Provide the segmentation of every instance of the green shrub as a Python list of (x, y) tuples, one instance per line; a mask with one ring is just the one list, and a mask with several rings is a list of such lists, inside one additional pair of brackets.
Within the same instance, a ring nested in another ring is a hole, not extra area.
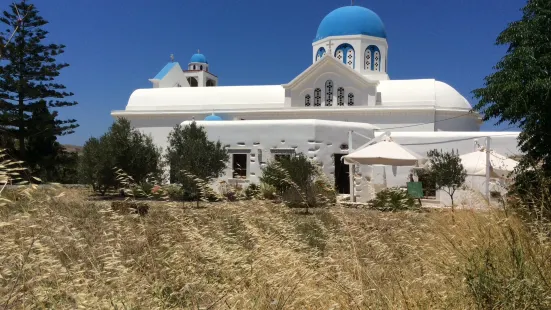
[(183, 188), (176, 184), (170, 184), (168, 185), (163, 186), (163, 189), (167, 194), (170, 200), (177, 201), (183, 200), (184, 196), (184, 193)]
[(376, 194), (376, 197), (369, 202), (374, 209), (381, 211), (392, 211), (390, 212), (409, 210), (415, 210), (419, 209), (419, 205), (414, 198), (409, 195), (406, 190), (403, 190), (399, 188), (389, 188), (381, 191)]
[(244, 193), (246, 198), (249, 199), (255, 199), (260, 198), (261, 191), (260, 186), (254, 183), (252, 183), (245, 189)]
[(162, 179), (163, 167), (161, 149), (154, 144), (152, 137), (144, 134), (131, 126), (131, 124), (128, 120), (121, 118), (114, 122), (107, 132), (100, 138), (90, 138), (84, 145), (81, 156), (79, 156), (79, 171), (81, 182), (92, 185), (94, 189), (98, 191), (103, 195), (109, 190), (117, 187), (121, 184), (117, 179), (115, 167), (121, 169), (127, 174), (132, 177), (136, 184), (143, 184), (152, 175), (157, 179)]
[(290, 207), (306, 208), (307, 213), (309, 208), (314, 207), (322, 207), (334, 201), (336, 196), (334, 189), (326, 179), (324, 174), (316, 163), (301, 153), (294, 156), (285, 157), (269, 162), (267, 166), (263, 169), (262, 177), (260, 178), (261, 182), (275, 189), (275, 194), (279, 197)]
[(273, 200), (277, 199), (277, 197), (276, 188), (273, 186), (265, 183), (261, 183), (260, 186), (260, 197), (263, 197), (261, 198), (269, 200)]
[(196, 201), (199, 205), (199, 201), (210, 201), (218, 198), (208, 184), (213, 180), (223, 174), (229, 160), (229, 156), (227, 151), (222, 145), (220, 141), (210, 141), (204, 128), (193, 122), (184, 126), (176, 125), (169, 134), (166, 156), (166, 160), (170, 167), (170, 181), (182, 185), (184, 200), (190, 199)]

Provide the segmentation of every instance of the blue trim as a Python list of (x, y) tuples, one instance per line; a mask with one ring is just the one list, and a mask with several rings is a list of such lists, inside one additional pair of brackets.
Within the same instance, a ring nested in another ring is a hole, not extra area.
[(326, 53), (326, 51), (324, 47), (320, 47), (317, 52), (316, 57), (316, 61), (321, 59)]
[(164, 68), (152, 79), (156, 79), (160, 80), (164, 78), (170, 71), (175, 66), (179, 63), (176, 62), (171, 62), (164, 66)]
[(314, 42), (333, 36), (356, 35), (365, 35), (382, 38), (386, 39), (386, 31), (383, 23), (380, 17), (372, 11), (366, 8), (358, 6), (347, 6), (336, 9), (323, 18), (318, 28)]
[[(381, 71), (381, 65), (382, 59), (380, 50), (377, 46), (373, 45), (371, 45), (366, 48), (366, 54), (368, 50), (371, 51), (371, 68), (368, 68), (372, 71), (374, 71), (375, 58), (375, 52), (379, 52), (379, 71)], [(365, 67), (365, 59), (364, 60), (364, 69)], [(363, 56), (365, 57), (365, 55)]]
[(343, 50), (343, 57), (342, 62), (347, 65), (347, 54), (349, 50), (352, 50), (354, 53), (353, 52), (354, 57), (353, 60), (353, 64), (352, 68), (355, 68), (355, 52), (354, 48), (349, 44), (348, 43), (344, 43), (340, 45), (339, 45), (335, 51), (334, 57), (335, 56), (336, 58), (337, 53), (339, 50)]

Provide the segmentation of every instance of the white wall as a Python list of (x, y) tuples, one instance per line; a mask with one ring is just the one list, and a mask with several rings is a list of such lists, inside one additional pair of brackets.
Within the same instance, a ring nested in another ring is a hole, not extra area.
[(158, 86), (160, 88), (176, 87), (176, 84), (180, 84), (180, 87), (189, 87), (189, 85), (183, 73), (182, 69), (179, 64), (176, 64), (163, 78), (163, 79), (159, 81)]
[(479, 131), (482, 123), (480, 119), (476, 116), (471, 114), (467, 115), (467, 112), (456, 112), (452, 113), (445, 111), (437, 111), (435, 114), (435, 118), (434, 131)]
[[(363, 123), (315, 120), (285, 120), (259, 121), (252, 120), (240, 121), (196, 121), (199, 125), (204, 126), (210, 140), (219, 140), (233, 152), (241, 151), (248, 154), (249, 182), (257, 182), (261, 171), (259, 153), (263, 162), (267, 162), (273, 158), (272, 149), (294, 149), (298, 153), (303, 153), (319, 162), (327, 176), (333, 180), (335, 171), (332, 154), (347, 154), (349, 149), (341, 149), (342, 144), (348, 144), (348, 131), (353, 130), (369, 137), (383, 134), (372, 125)], [(476, 140), (482, 145), (486, 135), (492, 136), (492, 148), (497, 152), (508, 156), (520, 153), (516, 139), (519, 133), (501, 132), (436, 132), (392, 131), (391, 136), (395, 141), (417, 153), (423, 154), (432, 149), (440, 149), (445, 151), (458, 150), (460, 154), (472, 153)], [(389, 187), (406, 185), (411, 167), (371, 166), (360, 166), (356, 172), (356, 193), (360, 201), (367, 201), (371, 196), (373, 187), (381, 188), (385, 184)], [(176, 124), (182, 122), (180, 117), (148, 118), (130, 118), (133, 126), (152, 136), (154, 143), (166, 150), (168, 134)], [(366, 143), (367, 139), (354, 135), (353, 149)], [(231, 178), (231, 162), (223, 179)], [(478, 183), (473, 187), (480, 187)]]
[[(281, 121), (252, 121), (230, 122), (211, 122), (205, 121), (196, 123), (206, 129), (209, 139), (214, 140), (220, 140), (228, 149), (230, 153), (248, 154), (248, 161), (247, 170), (249, 174), (246, 182), (258, 183), (263, 163), (273, 160), (274, 155), (271, 150), (278, 149), (293, 150), (297, 153), (302, 153), (318, 162), (329, 179), (334, 182), (335, 167), (332, 154), (347, 154), (349, 149), (341, 149), (341, 145), (348, 144), (348, 131), (352, 129), (369, 137), (373, 137), (373, 126), (366, 124), (311, 120), (295, 120), (291, 121), (283, 120)], [(357, 180), (358, 188), (357, 195), (361, 197), (366, 194), (362, 193), (363, 186), (360, 174), (368, 174), (370, 167), (362, 167), (358, 169), (359, 175)], [(232, 165), (231, 160), (221, 180), (242, 181), (232, 179)], [(353, 143), (357, 145), (363, 144), (368, 140), (354, 135)]]

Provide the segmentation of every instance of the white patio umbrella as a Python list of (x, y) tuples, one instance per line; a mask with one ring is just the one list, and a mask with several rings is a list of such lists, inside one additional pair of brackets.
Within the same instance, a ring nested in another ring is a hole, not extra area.
[(427, 161), (425, 157), (410, 150), (393, 141), (390, 137), (388, 137), (376, 143), (367, 146), (343, 157), (346, 164), (374, 165), (405, 166), (418, 166), (423, 164)]
[[(363, 165), (378, 165), (401, 166), (419, 166), (423, 164), (427, 161), (425, 157), (418, 154), (400, 145), (392, 140), (392, 138), (387, 136), (376, 142), (359, 149), (343, 157), (344, 162), (350, 165), (358, 164)], [(351, 168), (350, 178), (351, 188), (351, 196), (353, 193), (354, 176)], [(352, 196), (352, 201), (355, 201), (355, 197)], [(385, 172), (385, 184), (386, 182), (386, 169)]]
[[(468, 175), (479, 176), (486, 176), (486, 170), (487, 162), (486, 151), (482, 148), (480, 150), (460, 156), (461, 161)], [(510, 172), (514, 171), (514, 170), (518, 164), (518, 162), (505, 156), (490, 150), (490, 176), (494, 178), (504, 178), (508, 176)]]

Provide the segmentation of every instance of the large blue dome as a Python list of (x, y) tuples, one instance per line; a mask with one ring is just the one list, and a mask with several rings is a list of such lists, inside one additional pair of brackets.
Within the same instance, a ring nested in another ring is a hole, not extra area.
[(208, 62), (206, 58), (203, 54), (197, 53), (192, 56), (190, 60), (190, 63), (204, 63), (208, 64)]
[(318, 41), (327, 37), (333, 36), (354, 35), (365, 35), (382, 38), (386, 38), (386, 33), (384, 25), (380, 17), (372, 11), (366, 8), (358, 6), (345, 6), (337, 9), (328, 14), (321, 22), (318, 28), (317, 34), (314, 41)]

